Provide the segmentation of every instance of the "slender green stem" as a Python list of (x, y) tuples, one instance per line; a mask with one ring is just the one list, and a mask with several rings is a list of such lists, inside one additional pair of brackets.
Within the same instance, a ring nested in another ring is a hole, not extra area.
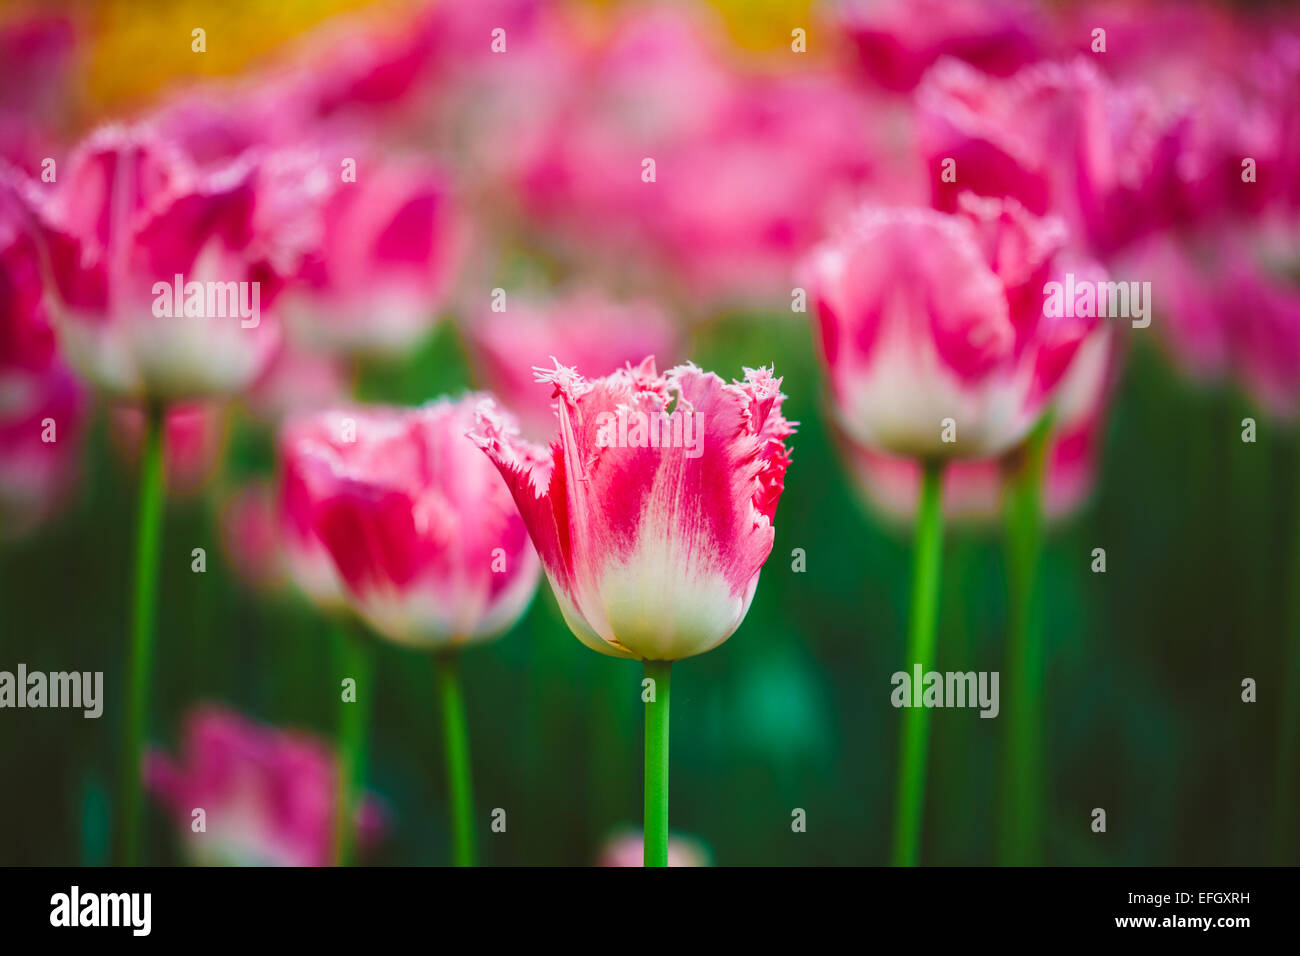
[[(924, 462), (920, 494), (916, 515), (910, 619), (906, 662), (911, 667), (919, 666), (923, 675), (930, 667), (934, 658), (943, 537), (942, 487), (942, 461)], [(925, 795), (929, 726), (928, 710), (921, 706), (910, 706), (904, 710), (900, 746), (900, 769), (898, 779), (892, 860), (894, 865), (913, 866), (919, 861)]]
[(152, 663), (155, 639), (157, 587), (163, 503), (163, 474), (162, 429), (164, 414), (163, 406), (151, 404), (146, 410), (141, 461), (132, 612), (132, 627), (125, 695), (128, 709), (124, 724), (119, 773), (118, 823), (115, 832), (115, 859), (122, 865), (133, 866), (139, 864), (142, 817), (142, 750), (147, 729)]
[(645, 663), (645, 676), (653, 681), (653, 697), (646, 701), (645, 722), (645, 752), (643, 860), (645, 867), (667, 867), (668, 843), (669, 788), (669, 736), (671, 661), (647, 661)]
[(460, 672), (459, 652), (450, 652), (439, 656), (437, 668), (439, 694), (442, 700), (446, 755), (448, 772), (453, 835), (453, 864), (457, 866), (474, 866), (476, 861), (476, 838), (473, 815), (473, 799), (467, 721)]
[[(339, 677), (340, 708), (338, 732), (339, 765), (334, 847), (335, 866), (348, 866), (354, 862), (358, 812), (364, 790), (367, 756), (367, 733), (370, 715), (373, 683), (370, 649), (356, 622), (338, 620), (333, 630), (334, 649)], [(347, 678), (353, 681), (352, 693), (348, 693), (343, 684)]]
[(1004, 865), (1036, 865), (1041, 863), (1043, 810), (1045, 799), (1043, 784), (1043, 710), (1046, 660), (1038, 603), (1038, 575), (1043, 539), (1041, 496), (1046, 454), (1051, 431), (1051, 417), (1045, 417), (1030, 435), (1018, 455), (1008, 479), (1005, 504), (1006, 538), (1010, 620), (1007, 651), (1010, 699), (1007, 711), (1007, 736), (1004, 746), (999, 860)]

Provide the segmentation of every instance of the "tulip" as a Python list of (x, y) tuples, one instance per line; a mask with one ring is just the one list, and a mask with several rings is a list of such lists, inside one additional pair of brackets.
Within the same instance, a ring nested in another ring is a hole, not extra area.
[(270, 359), (279, 337), (273, 314), (261, 314), (276, 293), (272, 263), (257, 234), (269, 198), (260, 187), (266, 184), (251, 156), (202, 168), (176, 143), (144, 124), (133, 127), (109, 126), (94, 133), (77, 148), (53, 188), (26, 182), (21, 186), (43, 248), (45, 272), (52, 287), (56, 324), (69, 361), (92, 383), (113, 398), (139, 400), (146, 405), (140, 485), (130, 665), (117, 833), (119, 858), (133, 864), (138, 856), (141, 802), (138, 764), (147, 721), (160, 543), (163, 458), (161, 437), (166, 403), (227, 396), (248, 385)]
[[(1021, 442), (1043, 415), (1095, 319), (1045, 316), (1043, 293), (1066, 235), (1059, 220), (1032, 215), (1015, 199), (988, 199), (963, 195), (954, 214), (917, 208), (863, 208), (839, 235), (819, 247), (807, 266), (817, 308), (817, 331), (836, 423), (850, 444), (920, 460), (921, 490), (917, 508), (908, 661), (929, 669), (933, 658), (942, 548), (942, 491), (944, 466), (953, 459), (997, 456)], [(925, 708), (909, 708), (903, 719), (893, 858), (900, 865), (914, 865), (919, 854), (928, 744), (928, 716)]]
[(534, 593), (541, 570), (518, 510), (493, 469), (466, 436), (483, 395), (471, 395), (457, 401), (443, 399), (417, 409), (376, 408), (329, 412), (287, 425), (282, 442), (286, 477), (294, 484), (285, 496), (329, 554), (352, 607), (377, 634), (395, 643), (436, 652), (451, 782), (455, 863), (472, 866), (475, 854), (469, 758), (458, 651), (467, 645), (496, 637), (520, 619)]
[(0, 540), (28, 532), (55, 512), (68, 495), (76, 476), (79, 439), (85, 425), (86, 395), (57, 352), (55, 337), (42, 296), (38, 249), (23, 227), (22, 207), (14, 193), (0, 181)]
[(644, 661), (646, 677), (645, 865), (665, 865), (667, 851), (668, 721), (671, 663), (715, 648), (735, 632), (744, 618), (773, 543), (773, 522), (789, 460), (785, 444), (794, 427), (782, 416), (780, 382), (768, 369), (746, 370), (744, 382), (728, 383), (689, 364), (659, 375), (651, 358), (590, 382), (572, 368), (538, 369), (538, 381), (555, 388), (559, 430), (548, 450), (521, 439), (509, 419), (485, 401), (473, 437), (499, 469), (522, 514), (567, 624), (582, 644), (607, 655)]
[[(338, 771), (335, 756), (315, 738), (259, 725), (226, 710), (205, 707), (189, 714), (183, 735), (182, 756), (176, 762), (161, 752), (150, 752), (143, 771), (148, 789), (173, 815), (191, 861), (205, 865), (321, 866), (329, 864), (334, 821), (344, 813), (335, 796), (335, 781)], [(372, 844), (384, 825), (378, 806), (369, 800), (346, 818), (344, 825)], [(203, 829), (196, 829), (196, 813), (203, 813)]]
[[(165, 413), (162, 439), (165, 483), (168, 491), (179, 497), (189, 497), (198, 493), (211, 477), (222, 455), (226, 430), (226, 409), (220, 405), (198, 402), (185, 402), (170, 406)], [(119, 406), (112, 410), (111, 426), (113, 437), (129, 458), (139, 458), (145, 422), (145, 411), (139, 407)]]
[(911, 92), (931, 64), (945, 56), (953, 56), (996, 74), (1008, 73), (1038, 58), (1042, 44), (1040, 16), (1032, 6), (1013, 0), (932, 0), (867, 2), (851, 0), (834, 7), (834, 20), (850, 41), (860, 69), (884, 88), (900, 92)]
[[(348, 156), (319, 161), (333, 166), (333, 183), (321, 205), (322, 229), (319, 244), (306, 256), (295, 281), (288, 288), (284, 303), (287, 324), (302, 340), (337, 352), (398, 355), (416, 344), (433, 325), (449, 291), (466, 236), (443, 175), (425, 163), (409, 159), (371, 159)], [(343, 180), (349, 157), (355, 167), (354, 180)]]

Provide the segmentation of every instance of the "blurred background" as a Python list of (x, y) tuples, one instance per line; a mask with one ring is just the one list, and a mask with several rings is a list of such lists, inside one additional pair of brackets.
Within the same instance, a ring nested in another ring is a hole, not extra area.
[[(288, 335), (282, 372), (229, 403), (196, 406), (166, 426), (168, 483), (150, 741), (167, 752), (183, 751), (185, 717), (206, 702), (264, 724), (333, 739), (338, 698), (326, 624), (279, 567), (274, 519), (275, 427), (286, 412), (352, 399), (413, 404), (479, 387), (513, 398), (496, 364), (501, 341), (519, 343), (521, 367), (544, 363), (566, 334), (621, 365), (619, 335), (645, 329), (631, 314), (616, 331), (491, 332), (491, 290), (543, 301), (584, 291), (651, 304), (669, 318), (661, 367), (687, 358), (728, 378), (774, 362), (798, 430), (770, 557), (745, 624), (718, 650), (675, 667), (671, 822), (721, 865), (886, 863), (900, 712), (889, 706), (890, 675), (901, 667), (910, 577), (910, 528), (858, 485), (829, 422), (810, 316), (790, 308), (800, 260), (854, 202), (927, 205), (949, 128), (1080, 180), (1106, 164), (1113, 201), (1086, 205), (1053, 189), (1048, 204), (1076, 229), (1079, 249), (1155, 289), (1152, 327), (1128, 332), (1079, 493), (1051, 521), (1041, 572), (1047, 657), (1047, 862), (1062, 864), (1295, 864), (1294, 666), (1300, 631), (1300, 450), (1293, 415), (1300, 397), (1299, 17), (1293, 7), (1252, 4), (869, 2), (590, 3), (543, 1), (177, 3), (0, 3), (0, 157), (33, 178), (103, 122), (150, 120), (212, 159), (248, 148), (291, 148), (307, 127), (361, 156), (414, 155), (438, 167), (457, 218), (457, 253), (421, 327), (396, 347), (321, 350)], [(10, 432), (0, 547), (0, 669), (104, 671), (106, 708), (100, 721), (56, 709), (0, 712), (0, 864), (96, 864), (108, 858), (134, 529), (139, 420), (71, 383), (58, 454), (34, 482)], [(512, 631), (463, 655), (478, 812), (506, 809), (508, 831), (481, 837), (484, 864), (589, 864), (641, 817), (641, 668), (592, 653), (571, 636), (546, 585)], [(386, 822), (368, 862), (439, 865), (450, 857), (441, 736), (429, 657), (378, 641), (368, 783)], [(994, 860), (1002, 721), (936, 709), (922, 861), (971, 865)], [(999, 522), (952, 517), (946, 543), (937, 669), (1002, 671), (1008, 600)], [(1068, 90), (1041, 126), (1019, 128), (1015, 95), (1037, 68), (1082, 61), (1098, 128), (1071, 140), (1060, 125), (1083, 108)], [(186, 859), (173, 821), (150, 802), (146, 860), (173, 864)], [(1255, 156), (1259, 189), (1243, 202), (1206, 184)], [(955, 59), (984, 75), (977, 95), (952, 94), (929, 71)], [(656, 157), (662, 191), (647, 201), (638, 175), (642, 156)], [(1093, 807), (1108, 813), (1106, 834), (1089, 831)], [(1242, 679), (1258, 681), (1258, 703), (1242, 703)], [(791, 832), (793, 809), (807, 810), (807, 833)], [(192, 549), (206, 549), (206, 572), (192, 572)], [(8, 392), (4, 426), (24, 413)], [(1107, 553), (1106, 573), (1090, 571), (1097, 547)]]

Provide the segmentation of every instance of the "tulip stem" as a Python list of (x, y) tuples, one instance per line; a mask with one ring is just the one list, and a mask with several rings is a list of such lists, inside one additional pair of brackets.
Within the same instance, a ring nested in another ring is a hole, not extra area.
[[(334, 648), (340, 679), (340, 691), (338, 788), (335, 821), (334, 860), (336, 866), (350, 866), (354, 861), (359, 808), (364, 790), (367, 755), (367, 736), (373, 684), (370, 651), (356, 622), (337, 620), (333, 629)], [(355, 681), (350, 693), (341, 683), (346, 678)]]
[(158, 574), (163, 502), (163, 461), (162, 440), (164, 409), (160, 404), (150, 403), (146, 409), (140, 469), (131, 635), (125, 695), (127, 706), (119, 768), (115, 858), (121, 865), (134, 866), (140, 862), (142, 818), (142, 749), (147, 730), (152, 662), (155, 641)]
[(459, 652), (452, 651), (439, 656), (436, 669), (439, 695), (442, 701), (446, 756), (448, 772), (453, 836), (453, 865), (458, 866), (474, 866), (476, 861), (476, 842), (473, 818), (473, 803), (467, 720), (460, 674)]
[[(934, 655), (942, 555), (943, 529), (942, 493), (943, 462), (932, 460), (924, 463), (920, 495), (916, 514), (910, 620), (906, 660), (909, 667), (919, 666), (923, 676), (932, 664)], [(928, 710), (920, 705), (904, 708), (900, 746), (900, 768), (898, 780), (892, 861), (895, 866), (914, 866), (919, 859), (925, 796), (929, 726)]]
[(645, 720), (645, 752), (643, 861), (645, 867), (667, 867), (668, 843), (669, 790), (669, 736), (671, 661), (647, 661), (645, 663), (645, 677), (653, 682), (652, 689), (646, 701)]
[(1041, 862), (1044, 794), (1042, 776), (1042, 734), (1046, 656), (1038, 612), (1038, 571), (1042, 549), (1042, 490), (1046, 453), (1052, 425), (1050, 417), (1045, 417), (1030, 434), (1016, 459), (1006, 489), (1005, 518), (1009, 596), (1008, 675), (1011, 689), (1006, 742), (1003, 757), (1002, 821), (999, 854), (1002, 865), (1036, 865)]

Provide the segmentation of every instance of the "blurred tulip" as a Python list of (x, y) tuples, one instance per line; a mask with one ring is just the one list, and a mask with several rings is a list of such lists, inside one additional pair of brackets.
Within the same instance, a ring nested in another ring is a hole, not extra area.
[(538, 387), (533, 369), (556, 358), (577, 368), (616, 368), (654, 354), (671, 359), (681, 351), (680, 334), (668, 314), (650, 301), (621, 302), (608, 300), (593, 290), (579, 288), (546, 300), (512, 296), (506, 309), (498, 312), (484, 307), (467, 325), (465, 332), (488, 388), (519, 418), (521, 430), (531, 441), (548, 442), (557, 427), (553, 399)]
[(281, 349), (246, 394), (244, 403), (252, 416), (263, 422), (277, 425), (291, 414), (325, 409), (345, 401), (352, 392), (351, 376), (342, 357), (287, 345)]
[[(641, 835), (635, 832), (615, 833), (603, 846), (597, 865), (601, 867), (640, 867), (644, 865), (644, 842)], [(671, 835), (668, 841), (668, 867), (707, 867), (712, 865), (712, 857), (707, 847), (699, 840), (679, 835)]]
[(1022, 439), (1048, 404), (1081, 341), (1098, 322), (1094, 317), (1045, 317), (1043, 289), (1065, 235), (1058, 221), (1031, 216), (1015, 200), (986, 200), (966, 196), (956, 216), (923, 209), (863, 209), (840, 236), (822, 245), (810, 263), (822, 358), (826, 366), (835, 417), (850, 441), (892, 454), (927, 459), (986, 457), (1002, 453)]
[(481, 395), (455, 401), (444, 399), (418, 409), (372, 408), (328, 412), (287, 424), (282, 439), (286, 478), (286, 510), (295, 518), (308, 518), (312, 532), (328, 551), (356, 609), (381, 635), (402, 644), (433, 649), (455, 647), (497, 636), (520, 618), (534, 592), (540, 569), (519, 513), (494, 470), (466, 437)]
[[(179, 497), (191, 497), (201, 491), (215, 471), (224, 449), (227, 427), (227, 410), (222, 404), (207, 402), (188, 402), (168, 406), (165, 416), (162, 436), (165, 479), (169, 493)], [(110, 422), (113, 438), (129, 459), (138, 462), (145, 423), (145, 413), (140, 407), (118, 406), (112, 409)]]
[(668, 662), (705, 652), (724, 642), (742, 623), (773, 541), (773, 522), (789, 460), (784, 442), (794, 430), (781, 414), (780, 382), (767, 369), (747, 370), (744, 383), (728, 383), (689, 364), (659, 375), (650, 359), (590, 382), (571, 368), (538, 371), (537, 381), (555, 386), (560, 431), (548, 450), (520, 439), (511, 424), (490, 402), (483, 404), (475, 439), (501, 471), (520, 508), (570, 629), (586, 646), (613, 656)]
[[(424, 161), (346, 157), (319, 161), (333, 166), (336, 179), (322, 205), (323, 228), (319, 245), (306, 257), (299, 275), (284, 297), (284, 311), (291, 330), (304, 341), (340, 351), (396, 355), (416, 344), (434, 326), (454, 278), (466, 236), (444, 177)], [(353, 164), (354, 181), (342, 181), (349, 159)]]
[[(1118, 353), (1110, 326), (1099, 325), (1081, 346), (1059, 389), (1044, 479), (1044, 514), (1049, 520), (1060, 521), (1072, 515), (1085, 503), (1096, 481), (1109, 395), (1115, 379)], [(914, 519), (920, 489), (922, 466), (915, 459), (883, 453), (868, 447), (850, 444), (847, 451), (860, 487), (872, 507), (887, 518), (909, 523)], [(1005, 465), (999, 458), (959, 459), (949, 463), (944, 475), (943, 502), (945, 516), (953, 522), (985, 524), (995, 521), (1001, 513)]]
[(32, 238), (25, 232), (22, 207), (12, 190), (0, 181), (0, 539), (28, 532), (54, 513), (67, 496), (76, 477), (87, 409), (86, 395), (56, 352), (55, 336), (43, 302), (38, 251)]
[[(269, 360), (279, 334), (272, 316), (260, 313), (271, 297), (262, 295), (260, 263), (247, 256), (256, 201), (256, 167), (243, 161), (203, 174), (172, 145), (143, 128), (106, 127), (79, 146), (51, 195), (34, 185), (30, 188), (56, 294), (58, 327), (70, 360), (87, 378), (110, 394), (163, 401), (230, 394), (248, 384)], [(173, 295), (179, 282), (183, 296)]]
[(252, 482), (239, 489), (223, 503), (220, 526), (222, 542), (230, 565), (242, 582), (257, 591), (273, 591), (285, 582), (286, 572), (273, 489), (266, 483)]
[[(937, 208), (956, 210), (960, 193), (969, 190), (984, 196), (1014, 198), (1033, 214), (1059, 213), (1067, 222), (1072, 240), (1103, 259), (1143, 236), (1177, 220), (1187, 202), (1179, 170), (1184, 131), (1149, 89), (1108, 82), (1091, 62), (1081, 59), (1067, 63), (1038, 62), (1005, 79), (990, 77), (957, 60), (942, 61), (928, 73), (917, 92), (918, 121)], [(955, 164), (955, 180), (937, 174), (948, 160)]]
[(1038, 58), (1043, 45), (1044, 19), (1032, 5), (1014, 0), (843, 0), (830, 6), (831, 21), (847, 36), (857, 56), (859, 69), (886, 89), (902, 92), (912, 91), (928, 67), (944, 56), (957, 57), (989, 73), (1005, 75)]
[[(328, 866), (337, 811), (337, 760), (325, 745), (312, 737), (259, 725), (223, 709), (205, 707), (191, 713), (185, 724), (179, 761), (158, 752), (149, 753), (144, 772), (149, 791), (173, 816), (190, 860), (201, 865), (238, 866)], [(374, 843), (384, 828), (379, 807), (372, 800), (358, 811), (354, 824), (364, 843)], [(197, 827), (197, 812), (202, 811), (204, 828)]]

